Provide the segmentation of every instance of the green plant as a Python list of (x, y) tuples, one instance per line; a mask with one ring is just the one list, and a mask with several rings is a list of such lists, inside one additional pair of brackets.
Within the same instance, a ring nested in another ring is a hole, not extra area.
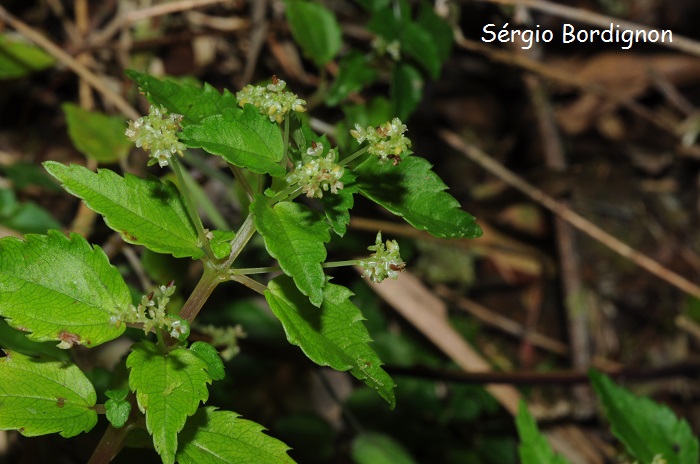
[[(592, 370), (590, 376), (592, 385), (601, 402), (606, 416), (610, 422), (613, 434), (622, 442), (628, 455), (640, 463), (649, 464), (692, 464), (698, 462), (700, 455), (698, 440), (693, 434), (687, 422), (676, 417), (671, 410), (644, 397), (639, 397), (625, 389), (614, 384), (607, 376)], [(516, 422), (521, 441), (519, 449), (520, 460), (524, 464), (566, 464), (568, 461), (553, 452), (545, 437), (540, 434), (535, 421), (528, 411), (525, 404), (521, 403)]]
[[(0, 360), (0, 389), (3, 407), (0, 428), (18, 430), (27, 437), (57, 432), (67, 438), (93, 428), (102, 412), (111, 424), (90, 462), (107, 462), (119, 451), (130, 431), (145, 427), (164, 463), (202, 462), (218, 455), (221, 462), (234, 462), (255, 457), (255, 462), (289, 462), (286, 445), (261, 433), (261, 426), (239, 418), (235, 413), (199, 406), (208, 399), (208, 384), (225, 376), (224, 366), (213, 345), (200, 341), (188, 343), (190, 328), (216, 286), (227, 281), (236, 281), (262, 294), (284, 327), (288, 340), (316, 364), (350, 372), (380, 394), (392, 408), (395, 404), (394, 383), (370, 345), (360, 309), (350, 302), (351, 290), (329, 281), (323, 268), (358, 265), (375, 283), (404, 270), (396, 241), (383, 241), (379, 232), (369, 258), (327, 263), (325, 245), (333, 235), (344, 236), (355, 194), (361, 194), (417, 227), (439, 237), (476, 237), (481, 233), (472, 216), (462, 210), (425, 159), (412, 155), (404, 124), (396, 118), (376, 128), (357, 125), (352, 134), (361, 145), (354, 153), (343, 156), (296, 114), (305, 112), (305, 102), (285, 89), (285, 82), (274, 77), (268, 85), (247, 87), (236, 94), (175, 83), (132, 71), (129, 75), (152, 102), (150, 115), (130, 122), (126, 134), (138, 146), (150, 152), (150, 163), (172, 168), (176, 183), (153, 177), (144, 178), (100, 168), (96, 173), (81, 166), (46, 162), (45, 169), (97, 213), (127, 242), (144, 247), (153, 252), (202, 261), (203, 276), (178, 312), (169, 309), (178, 282), (164, 283), (134, 304), (127, 284), (99, 246), (89, 244), (82, 236), (51, 230), (45, 235), (27, 235), (24, 241), (9, 237), (0, 241), (0, 315), (33, 342), (58, 342), (58, 348), (94, 347), (123, 336), (127, 326), (142, 330), (125, 362), (129, 381), (112, 385), (105, 405), (97, 405), (94, 387), (76, 363), (52, 359), (50, 352), (19, 345)], [(248, 213), (237, 231), (204, 229), (181, 157), (187, 149), (200, 148), (225, 160), (247, 196)], [(265, 247), (284, 273), (265, 284), (250, 277), (278, 268), (236, 268), (237, 259), (256, 232), (263, 237)], [(70, 120), (90, 119), (90, 114), (66, 106)], [(77, 122), (74, 138), (97, 128)], [(99, 151), (85, 142), (82, 151)]]

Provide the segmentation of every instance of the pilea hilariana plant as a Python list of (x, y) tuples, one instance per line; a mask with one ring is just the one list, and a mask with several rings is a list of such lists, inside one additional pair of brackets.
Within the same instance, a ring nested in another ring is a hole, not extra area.
[[(66, 359), (53, 359), (47, 355), (31, 356), (9, 349), (0, 361), (0, 429), (16, 430), (27, 436), (58, 433), (67, 438), (92, 429), (103, 412), (110, 424), (92, 459), (92, 463), (109, 462), (124, 444), (127, 435), (134, 429), (146, 428), (163, 463), (236, 462), (291, 462), (284, 444), (262, 433), (262, 426), (239, 418), (235, 413), (201, 405), (208, 399), (208, 385), (226, 376), (224, 366), (214, 346), (202, 341), (189, 343), (190, 328), (216, 286), (233, 280), (263, 295), (286, 331), (287, 339), (316, 364), (351, 373), (379, 393), (392, 408), (395, 404), (394, 383), (371, 347), (360, 309), (350, 301), (351, 291), (326, 277), (324, 268), (355, 264), (373, 282), (396, 277), (404, 268), (397, 243), (378, 234), (366, 258), (326, 263), (326, 247), (332, 234), (345, 235), (355, 194), (362, 195), (415, 226), (438, 237), (477, 237), (482, 232), (472, 216), (462, 210), (426, 160), (412, 154), (406, 126), (397, 118), (376, 127), (356, 127), (351, 131), (358, 144), (355, 152), (344, 155), (302, 121), (306, 102), (285, 88), (285, 82), (274, 77), (268, 85), (248, 86), (236, 94), (220, 93), (207, 84), (200, 88), (128, 72), (151, 103), (149, 115), (128, 123), (125, 136), (150, 155), (149, 164), (172, 170), (176, 183), (154, 177), (144, 178), (100, 168), (95, 173), (84, 167), (49, 161), (43, 165), (72, 194), (80, 198), (127, 242), (160, 253), (203, 262), (201, 279), (177, 313), (168, 308), (178, 282), (163, 282), (134, 305), (126, 282), (99, 246), (89, 244), (81, 235), (51, 230), (45, 235), (27, 235), (24, 240), (9, 238), (0, 240), (0, 316), (35, 342), (52, 341), (65, 350), (80, 346), (90, 348), (118, 339), (128, 327), (141, 329), (142, 339), (134, 343), (126, 360), (129, 387), (108, 389), (106, 404), (97, 405), (95, 389), (81, 369)], [(181, 162), (190, 148), (223, 157), (247, 196), (250, 206), (237, 231), (205, 229)], [(262, 236), (266, 250), (280, 265), (275, 268), (236, 268), (238, 256), (256, 233)], [(265, 283), (250, 276), (276, 270), (280, 275)]]

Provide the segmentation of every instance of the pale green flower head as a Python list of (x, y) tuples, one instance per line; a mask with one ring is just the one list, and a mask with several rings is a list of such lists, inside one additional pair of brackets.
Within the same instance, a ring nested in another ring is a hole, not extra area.
[(362, 128), (359, 124), (355, 124), (355, 129), (350, 131), (351, 135), (360, 143), (369, 142), (368, 153), (379, 158), (380, 163), (384, 163), (390, 159), (395, 166), (399, 163), (402, 157), (410, 153), (411, 142), (410, 139), (403, 135), (407, 128), (399, 118), (395, 118), (375, 128), (373, 127)]
[(381, 231), (376, 235), (375, 245), (369, 246), (367, 250), (375, 252), (369, 257), (361, 261), (357, 264), (364, 270), (363, 276), (369, 278), (372, 282), (379, 283), (387, 278), (398, 279), (398, 272), (404, 271), (406, 266), (401, 257), (398, 243), (394, 240), (387, 240), (385, 245), (382, 241)]
[(286, 82), (273, 75), (271, 83), (265, 86), (258, 86), (248, 85), (236, 94), (239, 106), (243, 108), (246, 104), (250, 104), (258, 108), (259, 112), (269, 117), (270, 121), (279, 123), (283, 122), (286, 116), (290, 111), (305, 112), (306, 101), (300, 98), (295, 94), (289, 91), (285, 90)]
[(178, 114), (168, 114), (166, 109), (156, 105), (152, 105), (148, 116), (141, 117), (135, 121), (129, 121), (125, 134), (130, 141), (134, 142), (136, 146), (150, 152), (149, 166), (157, 162), (161, 168), (167, 166), (172, 155), (177, 154), (182, 155), (186, 147), (179, 140), (177, 133), (183, 116)]
[(308, 148), (303, 160), (298, 163), (293, 171), (285, 178), (290, 185), (297, 184), (301, 187), (306, 196), (312, 198), (322, 198), (324, 193), (330, 191), (331, 194), (337, 194), (340, 189), (344, 188), (344, 184), (340, 180), (344, 173), (344, 168), (337, 163), (337, 155), (334, 149), (330, 149), (324, 158), (323, 154), (324, 144), (313, 142), (312, 147)]

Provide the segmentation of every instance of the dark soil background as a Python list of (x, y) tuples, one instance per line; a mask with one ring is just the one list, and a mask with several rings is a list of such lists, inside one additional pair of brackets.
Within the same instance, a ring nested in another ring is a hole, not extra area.
[[(408, 449), (417, 462), (516, 462), (517, 440), (511, 414), (481, 388), (489, 379), (461, 374), (482, 369), (450, 354), (434, 339), (448, 336), (438, 324), (428, 327), (410, 322), (409, 311), (438, 311), (499, 375), (500, 381), (518, 388), (556, 449), (575, 462), (618, 462), (624, 450), (614, 440), (585, 379), (591, 366), (615, 376), (626, 387), (670, 406), (700, 433), (699, 370), (700, 301), (564, 222), (499, 176), (482, 168), (444, 136), (447, 132), (483, 152), (567, 208), (660, 264), (662, 274), (676, 273), (695, 283), (700, 276), (699, 199), (700, 49), (700, 4), (690, 0), (573, 0), (564, 2), (582, 22), (535, 6), (529, 9), (487, 1), (436, 2), (461, 34), (438, 80), (427, 81), (423, 102), (407, 123), (415, 154), (428, 158), (464, 209), (476, 216), (485, 234), (476, 240), (435, 240), (382, 213), (359, 197), (347, 240), (334, 240), (328, 252), (333, 260), (362, 254), (378, 229), (400, 241), (409, 271), (390, 287), (404, 302), (373, 291), (350, 270), (333, 272), (334, 278), (355, 291), (377, 349), (398, 384), (398, 408), (392, 413), (348, 376), (317, 368), (290, 345), (254, 293), (232, 287), (218, 288), (203, 318), (213, 324), (241, 326), (240, 353), (228, 363), (229, 377), (213, 386), (210, 403), (260, 422), (295, 449), (290, 454), (300, 462), (350, 463), (353, 437), (366, 430), (388, 434)], [(234, 92), (246, 84), (278, 76), (303, 99), (313, 95), (319, 83), (319, 70), (303, 56), (290, 35), (282, 1), (230, 1), (190, 8), (139, 20), (105, 35), (112, 21), (158, 2), (112, 0), (88, 2), (3, 0), (3, 8), (77, 59), (145, 115), (147, 104), (123, 72), (130, 67), (162, 76), (191, 77)], [(138, 293), (141, 270), (155, 283), (176, 275), (185, 298), (201, 271), (192, 263), (164, 261), (125, 244), (96, 217), (45, 177), (38, 164), (49, 159), (95, 166), (71, 145), (61, 104), (70, 102), (111, 114), (120, 112), (60, 61), (53, 68), (0, 82), (0, 188), (13, 191), (20, 202), (32, 202), (44, 208), (64, 230), (77, 230), (106, 249)], [(103, 419), (92, 433), (65, 441), (53, 436), (27, 439), (14, 432), (0, 432), (0, 461), (16, 463), (86, 463), (105, 427)], [(559, 32), (565, 22), (587, 29), (586, 11), (673, 31), (673, 45), (634, 44), (628, 51), (613, 43), (562, 43)], [(345, 46), (369, 51), (372, 36), (364, 29), (368, 14), (352, 1), (325, 2), (343, 25)], [(489, 23), (556, 30), (554, 41), (523, 49), (521, 43), (483, 43), (482, 28)], [(113, 379), (107, 370), (124, 355), (123, 347), (74, 354), (101, 390)], [(240, 224), (240, 209), (217, 180), (194, 167), (191, 173), (232, 224)], [(129, 449), (116, 461), (158, 462), (153, 450)], [(310, 114), (330, 127), (342, 119), (340, 110), (317, 107)], [(386, 80), (350, 99), (359, 104), (387, 90)], [(145, 168), (145, 156), (134, 148), (129, 164), (135, 173), (160, 172)], [(0, 222), (0, 236), (21, 235), (19, 230)], [(259, 244), (245, 259), (255, 264), (264, 256)], [(677, 47), (682, 35), (693, 44), (686, 52)], [(17, 32), (0, 17), (0, 32)], [(231, 174), (214, 160), (209, 165), (225, 175)], [(325, 70), (332, 77), (338, 70), (335, 62)]]

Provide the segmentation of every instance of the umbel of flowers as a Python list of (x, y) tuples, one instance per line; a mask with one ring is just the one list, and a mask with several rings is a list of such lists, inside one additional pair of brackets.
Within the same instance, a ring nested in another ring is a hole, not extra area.
[(327, 154), (323, 156), (324, 145), (321, 143), (312, 142), (312, 146), (308, 148), (306, 154), (301, 161), (297, 163), (296, 168), (287, 177), (287, 181), (290, 185), (297, 184), (301, 187), (306, 196), (312, 198), (323, 198), (323, 193), (329, 191), (333, 194), (337, 194), (339, 189), (343, 189), (344, 185), (340, 180), (345, 172), (343, 167), (337, 163), (337, 155), (334, 149), (330, 149)]
[(305, 112), (306, 101), (299, 98), (295, 93), (285, 90), (286, 82), (273, 75), (271, 83), (265, 86), (258, 86), (248, 85), (236, 94), (238, 105), (242, 107), (249, 103), (259, 109), (260, 113), (268, 116), (271, 121), (279, 123), (283, 122), (287, 114), (292, 110), (298, 112)]
[(149, 166), (157, 162), (161, 167), (167, 166), (172, 155), (177, 154), (181, 156), (186, 147), (180, 142), (177, 134), (183, 116), (178, 114), (168, 114), (166, 109), (156, 105), (151, 105), (148, 116), (144, 116), (134, 121), (129, 121), (125, 134), (136, 146), (150, 152)]

